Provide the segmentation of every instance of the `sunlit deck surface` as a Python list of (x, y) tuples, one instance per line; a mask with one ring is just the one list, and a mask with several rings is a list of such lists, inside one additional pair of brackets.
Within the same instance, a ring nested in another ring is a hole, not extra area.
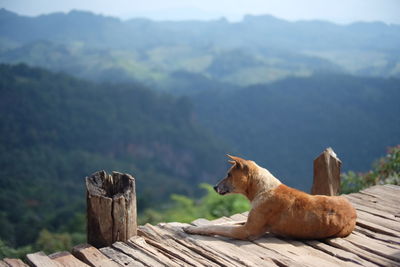
[[(70, 252), (61, 252), (49, 255), (39, 252), (27, 255), (26, 260), (32, 266), (314, 266), (318, 267), (329, 266), (400, 266), (400, 186), (389, 185), (373, 186), (358, 193), (345, 195), (352, 203), (357, 210), (358, 216), (356, 229), (351, 235), (345, 238), (336, 238), (324, 240), (295, 240), (280, 238), (267, 234), (254, 242), (234, 240), (218, 236), (214, 237), (184, 234), (181, 227), (188, 225), (180, 223), (162, 223), (155, 226), (148, 224), (139, 227), (139, 236), (131, 239), (127, 242), (116, 242), (112, 246), (97, 249), (89, 245), (78, 245)], [(221, 224), (246, 221), (247, 213), (243, 213), (210, 221), (201, 218), (191, 223), (194, 225)], [(0, 266), (25, 266), (21, 261), (6, 259), (2, 259)]]

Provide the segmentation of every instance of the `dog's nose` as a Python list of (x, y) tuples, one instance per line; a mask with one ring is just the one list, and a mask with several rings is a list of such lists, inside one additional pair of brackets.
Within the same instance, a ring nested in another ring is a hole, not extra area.
[(216, 192), (218, 193), (218, 186), (217, 185), (213, 187)]

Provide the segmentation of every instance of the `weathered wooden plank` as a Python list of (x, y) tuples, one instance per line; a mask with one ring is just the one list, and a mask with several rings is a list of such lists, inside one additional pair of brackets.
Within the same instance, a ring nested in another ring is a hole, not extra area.
[[(322, 260), (323, 261), (329, 262), (329, 264), (338, 265), (343, 265), (341, 266), (349, 265), (347, 266), (355, 265), (352, 263), (357, 263), (361, 261), (350, 261), (350, 263), (348, 258), (343, 259), (339, 259), (335, 257), (330, 253), (327, 254), (323, 252), (321, 252), (321, 249), (315, 248), (312, 246), (308, 246), (306, 242), (304, 242), (288, 239), (286, 240), (287, 239), (281, 241), (286, 242), (296, 247), (297, 249), (296, 253), (299, 255), (309, 255), (316, 258), (315, 260), (318, 261)], [(230, 219), (235, 219), (239, 221), (243, 221), (243, 218), (248, 218), (241, 214), (235, 216), (231, 216)], [(289, 253), (293, 253), (293, 251), (289, 251)], [(272, 234), (268, 236), (272, 237)]]
[(228, 262), (228, 266), (269, 266), (273, 265), (286, 266), (300, 266), (300, 264), (294, 260), (269, 249), (260, 247), (253, 243), (248, 241), (237, 240), (221, 237), (216, 238), (216, 237), (193, 235), (188, 236), (188, 235), (182, 232), (181, 227), (184, 225), (177, 223), (164, 224), (164, 226), (167, 230), (172, 232), (174, 237), (178, 240), (184, 241), (185, 245), (189, 247), (201, 248), (206, 254), (210, 255), (211, 259), (220, 259), (219, 257)]
[(291, 258), (285, 256), (281, 253), (278, 253), (270, 249), (266, 249), (253, 243), (254, 242), (238, 240), (233, 240), (226, 238), (220, 237), (216, 237), (223, 242), (228, 242), (239, 247), (241, 249), (240, 253), (247, 256), (249, 252), (255, 256), (253, 261), (257, 263), (257, 257), (263, 260), (262, 265), (269, 266), (273, 263), (278, 266), (299, 266), (300, 264)]
[(142, 263), (143, 265), (148, 266), (166, 266), (163, 263), (152, 255), (147, 253), (147, 252), (140, 250), (134, 249), (126, 244), (122, 242), (115, 242), (111, 247), (115, 249)]
[(326, 242), (331, 245), (353, 253), (366, 260), (382, 266), (396, 266), (399, 264), (394, 261), (389, 259), (370, 252), (342, 238), (334, 238), (332, 239), (327, 239)]
[(182, 245), (176, 242), (168, 233), (163, 231), (161, 228), (147, 224), (144, 226), (140, 226), (138, 230), (138, 235), (146, 238), (146, 242), (159, 249), (164, 251), (169, 254), (181, 260), (189, 265), (196, 266), (219, 266), (213, 262), (212, 262)]
[(398, 215), (399, 210), (398, 206), (395, 204), (400, 201), (398, 199), (397, 197), (396, 199), (389, 196), (384, 196), (376, 193), (370, 192), (362, 191), (358, 194), (365, 196), (368, 196), (375, 199), (376, 202), (381, 204), (382, 205), (387, 205), (395, 210)]
[(23, 260), (18, 259), (8, 258), (4, 258), (3, 261), (8, 264), (9, 267), (26, 267), (29, 266), (22, 261)]
[(105, 247), (99, 249), (103, 254), (117, 263), (123, 266), (132, 267), (144, 267), (145, 265), (139, 261), (136, 260), (121, 252), (110, 247)]
[(330, 265), (337, 266), (351, 266), (356, 267), (357, 265), (356, 263), (347, 261), (343, 261), (343, 260), (321, 251), (312, 247), (301, 241), (293, 240), (288, 240), (288, 244), (289, 243), (295, 247), (296, 247), (298, 253), (301, 253), (310, 257), (315, 258), (315, 260), (321, 263), (321, 265), (325, 266), (324, 262), (326, 262)]
[(205, 265), (206, 266), (218, 266), (212, 261), (211, 261), (199, 254), (190, 249), (178, 242), (172, 237), (170, 232), (166, 231), (160, 227), (153, 226), (147, 223), (146, 226), (140, 228), (139, 234), (142, 234), (147, 237), (161, 244), (165, 244), (166, 247), (172, 251), (168, 252), (171, 254), (175, 253), (177, 257), (182, 257), (182, 260), (190, 264), (197, 266)]
[(239, 214), (235, 214), (229, 217), (231, 218), (229, 219), (233, 219), (231, 220), (236, 221), (244, 224), (247, 220), (248, 217), (243, 215), (244, 214), (237, 213)]
[(148, 244), (146, 242), (143, 237), (135, 236), (127, 241), (126, 244), (127, 244), (133, 248), (136, 249), (144, 251), (148, 254), (152, 255), (164, 264), (168, 266), (176, 267), (182, 264), (182, 261), (174, 257), (168, 258), (165, 254)]
[(374, 195), (369, 193), (364, 192), (360, 192), (358, 193), (353, 193), (348, 195), (359, 199), (363, 201), (365, 201), (383, 206), (387, 206), (395, 211), (398, 211), (398, 207), (394, 201), (383, 198), (379, 196)]
[(320, 241), (314, 240), (306, 240), (305, 243), (332, 256), (342, 260), (346, 262), (352, 262), (363, 266), (370, 267), (379, 266), (369, 261), (367, 261), (361, 258), (355, 254), (339, 248), (332, 246), (331, 246)]
[(396, 201), (392, 199), (386, 198), (379, 195), (374, 194), (367, 192), (360, 192), (352, 195), (354, 196), (361, 199), (365, 201), (366, 200), (370, 202), (378, 204), (381, 206), (385, 206), (388, 208), (392, 209), (393, 213), (398, 213), (399, 211), (399, 207), (395, 204), (399, 201)]
[[(376, 209), (389, 214), (392, 214), (393, 217), (397, 218), (399, 217), (395, 215), (398, 211), (398, 209), (389, 206), (376, 201), (376, 198), (373, 198), (369, 196), (362, 195), (361, 198), (359, 195), (353, 194), (349, 194), (351, 195), (342, 195), (345, 197), (353, 204), (357, 204), (362, 206), (367, 207), (374, 209)], [(367, 198), (369, 199), (364, 199)]]
[[(394, 249), (398, 251), (400, 251), (400, 244), (393, 242), (382, 240), (377, 239), (373, 237), (366, 235), (361, 232), (357, 231), (354, 231), (353, 234), (354, 235), (361, 238), (368, 240), (368, 242), (374, 242), (388, 247)], [(388, 237), (390, 237), (389, 235)], [(393, 236), (392, 238), (394, 238)]]
[(59, 263), (63, 266), (68, 267), (86, 267), (90, 266), (86, 264), (73, 256), (70, 252), (64, 251), (60, 252), (54, 253), (50, 255), (49, 254), (49, 258)]
[(9, 267), (9, 265), (5, 262), (1, 260), (0, 261), (0, 267)]
[(400, 218), (395, 216), (391, 213), (384, 211), (381, 210), (376, 208), (376, 204), (374, 207), (373, 205), (369, 206), (363, 205), (362, 202), (352, 201), (351, 198), (348, 198), (356, 209), (356, 210), (360, 210), (371, 214), (377, 216), (387, 219), (399, 222), (400, 224)]
[(26, 256), (27, 262), (30, 266), (45, 267), (61, 267), (63, 266), (59, 263), (49, 258), (44, 252), (41, 251), (39, 252), (28, 254)]
[(72, 250), (72, 254), (77, 258), (83, 262), (91, 266), (95, 267), (115, 267), (119, 266), (117, 263), (108, 258), (97, 249), (94, 247), (88, 244), (83, 244), (81, 245), (75, 246)]
[(384, 227), (395, 231), (400, 234), (400, 224), (399, 222), (388, 219), (373, 215), (369, 213), (359, 210), (357, 212), (357, 217), (360, 219), (368, 221)]
[[(342, 259), (332, 256), (332, 252), (327, 254), (321, 251), (321, 249), (315, 248), (312, 246), (308, 246), (306, 242), (303, 242), (289, 239), (285, 239), (280, 241), (283, 244), (288, 243), (289, 250), (286, 251), (290, 253), (286, 256), (290, 257), (290, 254), (304, 255), (307, 255), (311, 257), (316, 258), (314, 260), (321, 263), (321, 266), (326, 266), (322, 262), (325, 262), (325, 264), (333, 265), (350, 266), (354, 266), (360, 262), (364, 261), (358, 258), (358, 262), (353, 260), (355, 259), (349, 260), (349, 257)], [(243, 219), (248, 217), (241, 214), (234, 216), (232, 216), (228, 219), (235, 219), (238, 221), (243, 221)], [(265, 237), (266, 239), (271, 238), (276, 238), (271, 235)], [(284, 248), (281, 252), (286, 250)], [(291, 247), (292, 244), (295, 248)]]
[(272, 250), (289, 258), (303, 266), (316, 266), (314, 267), (323, 266), (356, 266), (356, 264), (352, 262), (346, 262), (339, 259), (335, 258), (328, 254), (322, 252), (306, 245), (302, 242), (296, 241), (282, 240), (271, 235), (269, 236), (263, 237), (254, 241), (253, 242), (259, 246)]
[[(201, 247), (195, 245), (188, 241), (186, 236), (183, 235), (183, 232), (180, 234), (177, 233), (175, 228), (179, 227), (172, 223), (162, 223), (157, 226), (160, 228), (165, 232), (167, 232), (170, 237), (176, 242), (182, 246), (187, 248), (188, 249), (214, 263), (220, 266), (234, 266), (234, 263), (231, 263), (229, 259), (225, 259), (222, 255), (215, 255), (208, 250)], [(183, 224), (178, 224), (181, 225)]]
[(192, 225), (203, 225), (210, 224), (210, 221), (206, 219), (202, 218), (199, 218), (191, 222)]
[[(254, 254), (261, 258), (269, 257), (274, 263), (280, 266), (294, 266), (299, 264), (288, 257), (284, 256), (281, 254), (271, 250), (265, 249), (251, 242), (245, 241), (236, 240), (232, 240), (227, 238), (218, 237), (223, 241), (232, 243), (238, 245), (243, 249), (246, 248), (246, 251), (250, 251)], [(195, 224), (199, 226), (201, 225), (216, 224), (222, 225), (231, 224), (240, 224), (245, 223), (245, 220), (247, 220), (247, 216), (240, 214), (235, 214), (237, 215), (232, 217), (237, 220), (233, 220), (232, 218), (222, 217), (215, 220), (209, 221), (205, 219), (198, 220)], [(247, 253), (243, 254), (247, 256)]]
[(329, 147), (322, 152), (314, 161), (313, 165), (314, 169), (314, 173), (313, 184), (311, 190), (311, 194), (316, 195), (327, 195), (332, 196), (340, 194), (340, 176), (341, 162), (332, 148)]
[[(227, 216), (222, 216), (222, 217), (209, 221), (210, 224), (236, 224), (236, 222), (233, 222), (226, 217)], [(200, 223), (199, 225), (201, 225)]]
[(390, 200), (398, 202), (400, 201), (400, 197), (398, 193), (399, 192), (394, 192), (389, 188), (379, 185), (375, 186), (373, 186), (365, 189), (360, 192), (362, 193), (366, 193), (371, 194), (378, 197), (386, 200)]
[(400, 264), (400, 247), (395, 245), (389, 246), (383, 242), (381, 241), (375, 240), (361, 235), (353, 234), (349, 236), (344, 239), (352, 243), (365, 250), (381, 256), (392, 260), (395, 261), (399, 262), (399, 266)]
[(256, 265), (261, 266), (267, 266), (276, 265), (268, 255), (267, 249), (261, 258), (250, 249), (245, 250), (241, 247), (244, 245), (241, 241), (234, 241), (226, 239), (211, 237), (210, 236), (188, 235), (182, 231), (182, 227), (187, 226), (186, 224), (174, 223), (169, 223), (161, 226), (167, 231), (171, 232), (172, 236), (179, 242), (207, 258), (224, 266), (252, 266)]
[(372, 222), (370, 222), (360, 218), (357, 218), (356, 225), (363, 228), (379, 233), (395, 237), (400, 237), (400, 233), (393, 230), (377, 224)]
[(393, 191), (391, 192), (399, 192), (400, 190), (400, 186), (391, 184), (387, 184), (383, 185), (384, 187), (389, 189)]
[(395, 244), (400, 245), (400, 238), (383, 234), (375, 232), (365, 228), (359, 227), (361, 226), (356, 225), (355, 231), (352, 233), (359, 233), (371, 238), (373, 238), (379, 240), (380, 240), (389, 244)]

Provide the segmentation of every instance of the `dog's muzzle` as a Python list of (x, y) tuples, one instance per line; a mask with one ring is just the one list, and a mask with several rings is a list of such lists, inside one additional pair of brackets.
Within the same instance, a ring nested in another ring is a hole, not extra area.
[(230, 191), (228, 190), (224, 187), (222, 187), (217, 185), (213, 187), (216, 192), (221, 195), (224, 195), (228, 193)]

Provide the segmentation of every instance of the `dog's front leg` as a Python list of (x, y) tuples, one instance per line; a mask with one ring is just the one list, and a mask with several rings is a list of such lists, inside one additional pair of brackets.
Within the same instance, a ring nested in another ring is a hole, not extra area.
[(248, 231), (247, 230), (245, 225), (207, 225), (205, 226), (191, 226), (184, 228), (185, 232), (190, 234), (209, 235), (218, 235), (236, 239), (240, 239), (244, 240), (249, 239), (250, 235)]
[(247, 221), (244, 225), (215, 225), (195, 226), (191, 226), (184, 228), (185, 232), (190, 234), (211, 235), (218, 235), (227, 237), (235, 239), (248, 240), (252, 240), (256, 239), (261, 236), (266, 232), (268, 228), (268, 224), (266, 222), (267, 216), (264, 214), (256, 211), (252, 209), (249, 214)]

